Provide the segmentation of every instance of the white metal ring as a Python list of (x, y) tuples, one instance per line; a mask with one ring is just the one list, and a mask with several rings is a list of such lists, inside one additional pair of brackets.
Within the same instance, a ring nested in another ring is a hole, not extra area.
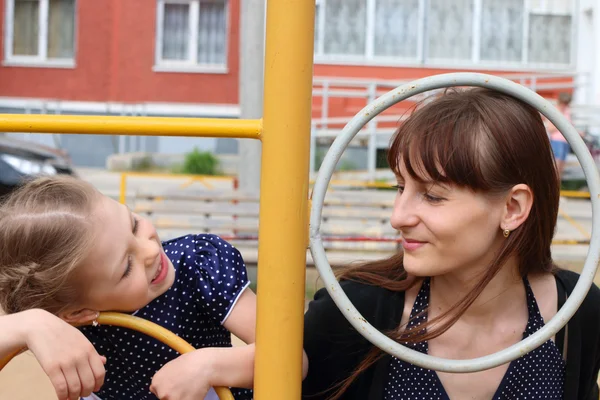
[[(450, 73), (423, 78), (401, 86), (387, 93), (365, 107), (347, 124), (332, 145), (322, 163), (314, 186), (310, 219), (310, 249), (317, 268), (327, 290), (337, 306), (345, 317), (360, 334), (383, 351), (412, 364), (425, 368), (446, 372), (474, 372), (488, 369), (504, 364), (520, 357), (538, 347), (556, 334), (575, 313), (583, 301), (593, 282), (600, 256), (600, 238), (596, 229), (599, 225), (600, 211), (600, 179), (596, 166), (583, 141), (576, 130), (562, 114), (549, 102), (531, 90), (504, 78), (484, 74), (470, 73)], [(551, 320), (537, 332), (516, 344), (496, 353), (479, 358), (463, 360), (453, 360), (430, 356), (408, 348), (392, 340), (376, 329), (360, 314), (345, 294), (335, 276), (327, 259), (320, 235), (321, 214), (326, 192), (336, 165), (346, 147), (363, 126), (383, 111), (395, 104), (412, 96), (431, 90), (454, 86), (472, 86), (488, 88), (508, 94), (534, 107), (549, 119), (566, 138), (580, 162), (586, 178), (590, 193), (592, 208), (592, 233), (587, 257), (580, 277), (573, 292), (563, 306)]]

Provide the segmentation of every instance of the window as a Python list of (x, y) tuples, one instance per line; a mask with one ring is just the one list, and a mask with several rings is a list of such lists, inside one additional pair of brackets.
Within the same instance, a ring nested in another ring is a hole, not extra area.
[(172, 70), (210, 72), (226, 72), (227, 56), (227, 39), (228, 23), (227, 0), (158, 0), (156, 60), (156, 70), (174, 71)]
[(373, 52), (374, 56), (397, 57), (408, 58), (413, 57), (417, 57), (418, 53), (419, 9), (419, 0), (378, 0), (375, 4), (375, 19)]
[(427, 11), (428, 25), (429, 25), (427, 42), (428, 46), (427, 56), (432, 59), (451, 60), (469, 60), (471, 56), (471, 50), (473, 39), (472, 27), (473, 23), (472, 0), (430, 0)]
[(423, 0), (316, 0), (315, 54), (329, 60), (359, 60), (377, 58), (382, 59), (395, 58), (416, 60), (420, 56), (422, 39), (418, 32), (422, 29), (422, 21), (421, 17)]
[(483, 0), (482, 4), (481, 21), (480, 25), (481, 29), (480, 56), (481, 60), (490, 61), (520, 62), (524, 56), (523, 51), (525, 46), (523, 42), (524, 34), (525, 11), (522, 0)]
[(573, 17), (576, 0), (317, 0), (315, 47), (315, 58), (317, 62), (362, 62), (423, 65), (507, 67), (568, 68), (572, 63), (572, 43), (575, 27)]
[(366, 32), (364, 28), (366, 23), (366, 2), (363, 0), (328, 0), (326, 3), (326, 12), (330, 15), (335, 15), (335, 18), (330, 18), (325, 26), (324, 35), (326, 38), (324, 45), (324, 54), (363, 54), (365, 50), (365, 46)]
[(43, 64), (71, 66), (73, 63), (75, 48), (75, 0), (7, 0), (5, 43), (5, 59), (7, 63)]
[(572, 8), (570, 1), (560, 0), (531, 0), (533, 4), (529, 17), (529, 38), (527, 42), (529, 58), (532, 62), (545, 63), (569, 63), (571, 59), (572, 19)]

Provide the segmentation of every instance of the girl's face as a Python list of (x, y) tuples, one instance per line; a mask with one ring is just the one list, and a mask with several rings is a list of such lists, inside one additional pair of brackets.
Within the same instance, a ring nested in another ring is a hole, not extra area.
[(395, 200), (391, 223), (394, 228), (401, 232), (404, 251), (404, 267), (408, 273), (417, 276), (436, 276), (459, 271), (483, 271), (490, 263), (495, 253), (504, 239), (500, 226), (505, 204), (501, 195), (496, 198), (472, 192), (468, 189), (433, 182), (421, 183), (410, 176), (401, 161), (398, 182), (398, 192)]
[(139, 309), (167, 291), (175, 280), (175, 271), (171, 262), (165, 254), (155, 228), (150, 222), (131, 212), (129, 208), (105, 196), (100, 196), (93, 215), (96, 243), (85, 263), (75, 274), (78, 285), (83, 291), (82, 304), (83, 308), (99, 311), (122, 311), (131, 312)]

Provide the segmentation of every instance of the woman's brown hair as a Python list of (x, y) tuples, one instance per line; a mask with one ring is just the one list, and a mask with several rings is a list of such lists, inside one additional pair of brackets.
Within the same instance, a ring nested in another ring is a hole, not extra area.
[(92, 185), (76, 178), (56, 176), (37, 178), (26, 183), (0, 203), (0, 306), (7, 314), (34, 308), (41, 308), (56, 314), (77, 299), (76, 290), (69, 282), (72, 273), (84, 260), (93, 244), (90, 216), (95, 201), (99, 195)]
[[(551, 256), (551, 243), (557, 220), (560, 190), (550, 145), (540, 114), (532, 107), (508, 95), (492, 90), (479, 88), (464, 90), (454, 89), (446, 91), (441, 97), (417, 108), (400, 126), (393, 137), (388, 154), (388, 164), (398, 176), (401, 162), (413, 179), (420, 181), (428, 179), (469, 189), (476, 193), (489, 194), (503, 194), (517, 184), (526, 184), (532, 191), (534, 200), (529, 216), (521, 226), (511, 233), (493, 259), (486, 273), (468, 294), (446, 312), (422, 325), (414, 332), (402, 332), (400, 328), (386, 334), (398, 342), (413, 343), (432, 339), (444, 333), (459, 319), (511, 256), (517, 256), (521, 276), (536, 272), (552, 272), (555, 268)], [(395, 291), (405, 291), (418, 281), (404, 270), (402, 252), (387, 259), (367, 264), (349, 266), (336, 271), (339, 280), (353, 280)], [(383, 353), (374, 346), (350, 377), (337, 385), (331, 400), (339, 399), (356, 377), (378, 360)]]

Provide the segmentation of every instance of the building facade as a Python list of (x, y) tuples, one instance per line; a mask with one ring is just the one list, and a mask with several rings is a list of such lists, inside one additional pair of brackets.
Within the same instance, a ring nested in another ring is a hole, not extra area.
[[(221, 117), (237, 117), (239, 88), (240, 0), (0, 0), (0, 46), (3, 50), (0, 72), (0, 112)], [(315, 129), (327, 132), (337, 129), (370, 99), (397, 83), (439, 73), (461, 71), (483, 72), (508, 76), (532, 87), (545, 96), (554, 97), (561, 90), (574, 90), (578, 104), (600, 105), (600, 21), (598, 0), (316, 0), (315, 33), (315, 91), (313, 112)], [(32, 139), (64, 147), (72, 153), (77, 164), (103, 165), (107, 155), (124, 151), (184, 152), (195, 146), (222, 152), (235, 152), (235, 142), (215, 139), (195, 139), (32, 135)]]

